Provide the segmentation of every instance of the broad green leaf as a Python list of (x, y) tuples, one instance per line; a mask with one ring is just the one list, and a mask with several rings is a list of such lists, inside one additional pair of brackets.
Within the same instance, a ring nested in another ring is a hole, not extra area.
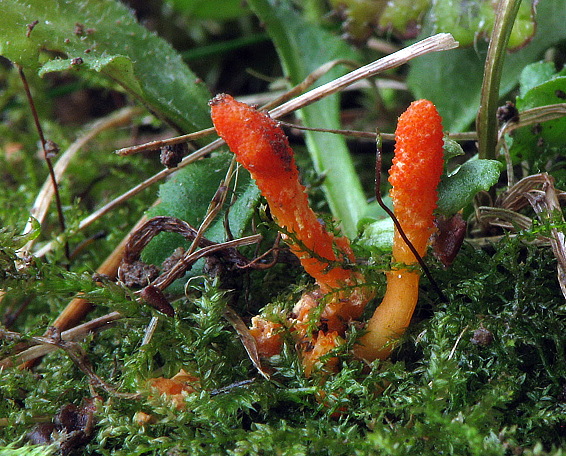
[[(358, 55), (341, 40), (316, 24), (308, 22), (292, 6), (291, 1), (259, 0), (250, 0), (249, 5), (265, 25), (276, 47), (286, 74), (292, 85), (297, 84), (322, 65), (336, 59), (355, 59)], [(338, 135), (313, 132), (306, 132), (307, 143), (316, 171), (325, 176), (323, 187), (332, 213), (341, 223), (345, 234), (351, 237), (356, 234), (356, 224), (366, 210), (366, 200), (356, 173), (344, 139)], [(335, 129), (340, 128), (339, 115), (339, 100), (337, 96), (331, 96), (300, 110), (300, 116), (306, 126)], [(334, 69), (318, 81), (316, 85), (320, 85), (343, 74), (343, 70)]]
[(473, 159), (466, 162), (453, 174), (449, 176), (443, 176), (438, 188), (439, 199), (438, 200), (438, 212), (445, 215), (452, 215), (471, 203), (474, 196), (480, 191), (488, 191), (498, 180), (501, 169), (501, 165), (497, 160)]
[[(566, 102), (566, 70), (557, 73), (552, 64), (544, 62), (538, 62), (525, 67), (521, 75), (520, 95), (516, 100), (516, 107), (520, 111)], [(539, 159), (545, 160), (541, 154), (542, 150), (566, 146), (566, 116), (558, 119), (545, 122), (533, 126), (521, 128), (515, 131), (512, 137), (511, 155), (518, 161), (527, 160), (532, 163)]]
[[(557, 76), (558, 76), (554, 64), (547, 62), (535, 62), (525, 67), (521, 73), (519, 80), (520, 85), (519, 90), (519, 96), (516, 103), (521, 104), (521, 99), (526, 96), (530, 90), (544, 83)], [(527, 109), (524, 105), (522, 108)]]
[[(161, 185), (159, 192), (161, 203), (149, 212), (148, 216), (168, 216), (180, 218), (198, 229), (205, 216), (209, 205), (221, 182), (225, 177), (233, 155), (229, 154), (222, 154), (198, 161), (174, 174), (169, 181)], [(260, 196), (259, 191), (245, 169), (240, 168), (237, 184), (236, 194), (238, 198), (233, 205), (229, 208), (228, 221), (231, 233), (236, 237), (241, 237), (248, 226)], [(156, 237), (144, 250), (144, 259), (152, 263), (159, 264), (180, 245), (187, 246), (178, 234), (163, 233)], [(227, 241), (225, 232), (224, 219), (225, 207), (205, 234), (206, 239), (216, 242)], [(231, 201), (231, 195), (228, 195), (227, 201)]]
[[(487, 43), (480, 41), (473, 48), (459, 49), (420, 57), (412, 62), (408, 80), (408, 84), (417, 98), (427, 98), (434, 102), (444, 120), (444, 128), (452, 132), (464, 131), (476, 117), (479, 106), (480, 94)], [(503, 96), (516, 86), (521, 71), (528, 64), (539, 59), (542, 53), (552, 45), (566, 39), (566, 10), (563, 0), (547, 0), (538, 4), (536, 11), (537, 30), (532, 40), (528, 45), (516, 52), (508, 54), (505, 62), (499, 94)], [(436, 29), (429, 24), (422, 36), (429, 36)]]
[[(77, 72), (96, 71), (119, 83), (124, 89), (139, 99), (153, 111), (185, 132), (195, 131), (210, 126), (207, 102), (210, 97), (208, 91), (167, 42), (153, 34), (136, 22), (130, 10), (117, 0), (35, 0), (31, 2), (4, 0), (2, 4), (2, 26), (0, 30), (0, 54), (20, 65), (27, 71), (39, 71), (41, 75), (51, 71), (72, 70)], [(32, 28), (33, 21), (38, 21)]]
[[(477, 192), (489, 190), (498, 180), (500, 174), (501, 164), (496, 160), (472, 159), (464, 163), (457, 171), (450, 175), (443, 175), (438, 188), (438, 203), (437, 212), (441, 214), (451, 216), (467, 206), (471, 203)], [(393, 231), (393, 223), (386, 215), (380, 215), (378, 220), (373, 220), (369, 217), (362, 222), (360, 229), (359, 244), (371, 251), (389, 249), (392, 243)], [(385, 199), (389, 207), (392, 207), (389, 198)]]

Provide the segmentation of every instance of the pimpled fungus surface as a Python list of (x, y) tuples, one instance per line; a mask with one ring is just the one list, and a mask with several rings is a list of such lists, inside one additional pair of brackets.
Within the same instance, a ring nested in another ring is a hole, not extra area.
[[(395, 134), (396, 139), (395, 154), (390, 172), (389, 181), (392, 185), (391, 195), (395, 214), (405, 234), (421, 257), (425, 255), (429, 240), (434, 230), (434, 213), (437, 203), (437, 188), (443, 169), (443, 141), (442, 120), (434, 105), (429, 100), (419, 100), (412, 103), (406, 111), (400, 116)], [(387, 287), (385, 296), (367, 325), (367, 333), (361, 337), (355, 351), (357, 356), (368, 361), (385, 358), (389, 356), (396, 340), (408, 327), (417, 302), (420, 271), (402, 266), (415, 266), (418, 260), (395, 228), (392, 256), (393, 269), (387, 273)]]
[[(373, 297), (373, 291), (364, 286), (365, 278), (351, 267), (354, 257), (348, 239), (332, 235), (326, 230), (308, 204), (305, 188), (301, 185), (293, 154), (285, 135), (277, 123), (266, 114), (235, 100), (228, 95), (219, 95), (211, 101), (212, 118), (218, 133), (227, 143), (241, 164), (248, 169), (268, 203), (275, 219), (287, 234), (285, 238), (305, 269), (317, 282), (318, 288), (304, 294), (294, 308), (288, 323), (302, 349), (303, 366), (307, 375), (317, 368), (319, 359), (341, 344), (348, 322), (359, 318), (365, 306)], [(420, 257), (424, 256), (431, 236), (435, 229), (433, 214), (437, 204), (437, 188), (443, 169), (443, 139), (442, 120), (434, 105), (429, 100), (419, 100), (412, 103), (405, 113), (400, 116), (396, 133), (395, 155), (389, 179), (392, 186), (391, 195), (396, 216), (404, 232)], [(392, 270), (387, 273), (387, 289), (383, 300), (368, 323), (366, 330), (354, 350), (356, 356), (367, 361), (388, 358), (396, 340), (408, 326), (417, 303), (420, 273), (416, 268), (417, 258), (395, 228), (392, 258)], [(276, 332), (264, 330), (270, 326), (264, 322), (259, 327), (255, 321), (251, 334), (256, 334), (261, 349), (265, 344), (265, 352), (271, 354), (277, 351)], [(311, 314), (322, 305), (317, 330), (313, 330)], [(325, 370), (335, 370), (336, 358), (329, 357)]]
[(276, 122), (265, 113), (257, 110), (247, 104), (238, 102), (228, 95), (222, 94), (217, 96), (210, 102), (213, 122), (218, 133), (226, 142), (241, 164), (250, 172), (261, 192), (268, 202), (271, 212), (278, 224), (298, 239), (301, 244), (290, 242), (292, 251), (297, 255), (306, 271), (315, 278), (320, 286), (327, 290), (339, 288), (352, 279), (353, 273), (351, 269), (345, 268), (341, 264), (353, 260), (353, 254), (346, 238), (336, 237), (326, 231), (309, 205), (304, 186), (299, 182), (299, 173), (295, 163), (293, 152), (283, 131)]

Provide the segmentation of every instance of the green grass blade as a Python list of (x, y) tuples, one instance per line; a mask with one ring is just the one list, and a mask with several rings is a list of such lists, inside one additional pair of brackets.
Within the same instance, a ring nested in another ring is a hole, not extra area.
[[(355, 59), (356, 53), (339, 39), (316, 25), (309, 22), (293, 9), (289, 2), (278, 2), (276, 6), (274, 2), (267, 0), (252, 0), (248, 3), (265, 25), (267, 30), (274, 42), (286, 74), (293, 85), (300, 83), (306, 76), (325, 63), (338, 58)], [(317, 172), (325, 174), (323, 187), (333, 215), (340, 220), (345, 234), (351, 237), (356, 235), (356, 224), (366, 211), (367, 202), (344, 139), (337, 135), (330, 135), (326, 133), (306, 132), (307, 144)], [(331, 96), (301, 110), (299, 114), (306, 126), (335, 129), (340, 127), (339, 114), (339, 100), (337, 96)], [(317, 86), (326, 82), (343, 74), (338, 70), (333, 70), (319, 80)]]

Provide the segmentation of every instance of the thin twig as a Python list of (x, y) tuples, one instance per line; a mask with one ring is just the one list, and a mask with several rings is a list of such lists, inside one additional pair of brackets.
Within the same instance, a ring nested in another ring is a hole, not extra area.
[(449, 354), (448, 359), (449, 360), (451, 360), (453, 357), (461, 340), (466, 332), (469, 328), (469, 325), (467, 325), (460, 333), (457, 338)]
[(197, 251), (189, 255), (185, 254), (168, 273), (158, 277), (152, 284), (156, 287), (163, 290), (173, 283), (177, 279), (181, 277), (185, 273), (189, 266), (199, 259), (221, 250), (229, 249), (241, 246), (249, 245), (257, 243), (261, 241), (263, 237), (259, 234), (257, 234), (233, 240), (204, 247)]
[[(124, 317), (118, 312), (112, 312), (110, 313), (79, 325), (61, 333), (61, 339), (69, 341), (74, 341), (79, 340), (88, 334), (96, 331), (106, 329), (111, 327), (113, 322)], [(0, 369), (24, 363), (41, 357), (56, 350), (58, 348), (50, 344), (45, 344), (42, 340), (42, 338), (31, 338), (31, 342), (37, 344), (15, 355), (0, 361)], [(19, 340), (22, 336), (17, 333), (13, 333), (0, 330), (0, 338), (15, 340)]]
[[(28, 82), (22, 67), (16, 64), (20, 78), (22, 81), (27, 98), (41, 143), (44, 157), (48, 169), (55, 198), (59, 224), (62, 233), (64, 233), (66, 228), (60, 195), (57, 180), (48, 149), (47, 144), (35, 105)], [(66, 258), (69, 259), (69, 246), (67, 241), (64, 244)]]
[(446, 33), (441, 33), (422, 40), (396, 52), (364, 66), (330, 82), (316, 88), (274, 109), (269, 112), (271, 117), (278, 118), (296, 110), (311, 104), (323, 98), (339, 91), (357, 81), (371, 77), (377, 74), (390, 69), (395, 68), (408, 62), (414, 58), (433, 52), (442, 51), (456, 48), (458, 44), (450, 34)]
[(378, 134), (376, 146), (376, 159), (375, 182), (375, 194), (376, 200), (379, 205), (388, 215), (392, 220), (399, 234), (416, 259), (431, 284), (438, 295), (442, 302), (449, 302), (446, 296), (440, 288), (423, 259), (405, 233), (400, 223), (394, 213), (384, 202), (381, 196), (380, 190), (381, 184), (381, 169), (382, 165), (381, 142), (380, 136)]
[[(220, 139), (217, 139), (208, 145), (185, 157), (180, 163), (177, 168), (166, 168), (116, 198), (94, 212), (79, 222), (77, 231), (81, 231), (109, 212), (125, 202), (142, 191), (173, 173), (179, 168), (183, 167), (207, 155), (221, 146), (224, 142)], [(53, 241), (34, 253), (35, 257), (41, 257), (51, 250), (53, 246)]]
[[(86, 132), (71, 144), (67, 150), (60, 156), (53, 168), (55, 180), (59, 181), (73, 158), (82, 148), (102, 132), (108, 129), (120, 126), (129, 121), (136, 115), (141, 112), (141, 108), (137, 107), (127, 107), (111, 113), (109, 116), (99, 120), (87, 128)], [(34, 202), (31, 212), (31, 216), (41, 224), (44, 222), (50, 202), (54, 195), (55, 189), (52, 183), (52, 179), (48, 179), (44, 183)], [(24, 251), (30, 251), (35, 243), (35, 239), (28, 242), (22, 249)], [(33, 225), (29, 221), (24, 229), (24, 233), (29, 231)]]
[(199, 139), (207, 136), (215, 132), (215, 128), (211, 127), (200, 131), (163, 140), (157, 140), (135, 146), (126, 147), (115, 151), (116, 154), (122, 156), (127, 156), (149, 150), (156, 150), (168, 145), (172, 145)]

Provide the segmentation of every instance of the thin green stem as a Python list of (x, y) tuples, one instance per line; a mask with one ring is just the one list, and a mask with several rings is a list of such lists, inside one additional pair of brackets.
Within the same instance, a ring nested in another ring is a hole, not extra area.
[(478, 135), (479, 158), (486, 159), (495, 159), (495, 154), (497, 142), (497, 124), (496, 113), (499, 97), (499, 89), (507, 45), (520, 4), (522, 0), (499, 0), (498, 7), (489, 45), (485, 66), (480, 105), (476, 123)]

